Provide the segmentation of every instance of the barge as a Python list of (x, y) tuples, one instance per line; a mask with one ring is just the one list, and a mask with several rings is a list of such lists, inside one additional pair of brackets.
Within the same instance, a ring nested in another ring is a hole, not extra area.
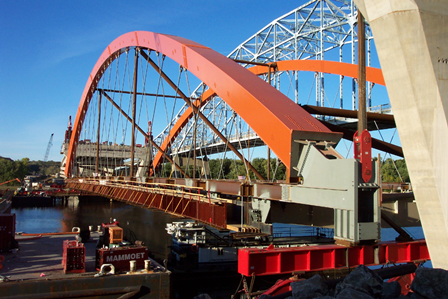
[[(229, 230), (219, 230), (196, 222), (183, 221), (179, 222), (168, 223), (165, 228), (168, 234), (172, 236), (172, 241), (171, 250), (168, 262), (168, 267), (173, 273), (195, 272), (195, 273), (226, 272), (237, 273), (238, 269), (238, 250), (244, 248), (254, 248), (263, 249), (274, 246), (278, 248), (287, 247), (295, 247), (317, 243), (324, 244), (330, 244), (334, 243), (331, 229), (316, 228), (300, 226), (294, 226), (274, 228), (272, 234), (261, 233), (254, 228), (245, 227), (246, 232), (239, 232), (228, 229)], [(239, 228), (235, 226), (235, 230)]]
[[(78, 242), (80, 236), (76, 233), (62, 233), (35, 235), (17, 235), (16, 239), (21, 247), (2, 254), (3, 258), (0, 271), (0, 294), (7, 298), (66, 298), (81, 297), (104, 298), (116, 298), (121, 295), (134, 296), (141, 298), (170, 298), (170, 273), (164, 267), (140, 252), (139, 256), (144, 257), (146, 261), (146, 268), (137, 263), (135, 268), (123, 266), (115, 268), (110, 266), (114, 259), (109, 257), (109, 262), (98, 270), (98, 256), (97, 243), (103, 232), (91, 232), (89, 240), (83, 243)], [(102, 253), (107, 252), (109, 256), (126, 251), (117, 247), (109, 250), (102, 248)], [(68, 249), (77, 251), (75, 255), (72, 253), (67, 255)], [(80, 262), (79, 257), (85, 255), (85, 260)], [(144, 252), (144, 246), (137, 251)], [(129, 258), (134, 256), (128, 252)]]

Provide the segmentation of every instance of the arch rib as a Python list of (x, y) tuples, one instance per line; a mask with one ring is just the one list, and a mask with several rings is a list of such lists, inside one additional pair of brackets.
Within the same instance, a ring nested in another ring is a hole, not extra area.
[(290, 99), (255, 75), (228, 58), (200, 44), (184, 38), (144, 31), (137, 31), (124, 34), (113, 41), (104, 51), (95, 65), (90, 75), (81, 98), (68, 151), (66, 171), (67, 177), (71, 176), (77, 144), (86, 112), (93, 94), (104, 71), (110, 63), (125, 49), (131, 47), (139, 47), (157, 51), (169, 57), (187, 69), (207, 85), (217, 94), (237, 113), (242, 117), (283, 162), (288, 169), (298, 159), (293, 154), (296, 150), (294, 140), (305, 139), (320, 141), (340, 141), (341, 134), (332, 132), (298, 105), (294, 104)]

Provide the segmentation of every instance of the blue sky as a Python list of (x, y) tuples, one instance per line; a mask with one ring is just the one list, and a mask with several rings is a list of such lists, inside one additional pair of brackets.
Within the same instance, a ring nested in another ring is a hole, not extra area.
[(49, 160), (60, 161), (62, 157), (59, 153), (69, 116), (75, 117), (81, 95), (88, 77), (97, 59), (110, 42), (120, 35), (130, 31), (143, 30), (182, 36), (206, 45), (225, 55), (229, 54), (234, 48), (273, 20), (301, 5), (303, 1), (276, 1), (90, 1), (19, 1), (0, 1), (0, 25), (2, 29), (0, 33), (1, 46), (0, 51), (0, 117), (1, 121), (0, 138), (0, 156), (9, 157), (15, 160), (27, 157), (33, 160), (43, 160), (51, 133), (54, 133), (54, 141), (50, 153)]
[(51, 134), (54, 133), (53, 147), (50, 152), (49, 160), (60, 161), (63, 156), (59, 153), (67, 124), (69, 115), (74, 119), (86, 81), (99, 56), (109, 43), (122, 34), (130, 31), (143, 30), (182, 36), (207, 46), (227, 56), (233, 49), (273, 20), (304, 4), (304, 0), (262, 1), (237, 0), (216, 1), (19, 1), (0, 1), (0, 37), (1, 43), (0, 54), (0, 105), (1, 109), (0, 156), (9, 157), (15, 160), (27, 157), (33, 160), (43, 160)]

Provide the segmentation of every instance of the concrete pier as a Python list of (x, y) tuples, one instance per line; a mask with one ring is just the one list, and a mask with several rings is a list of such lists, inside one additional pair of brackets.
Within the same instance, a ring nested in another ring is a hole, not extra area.
[(448, 156), (446, 152), (448, 145), (448, 127), (446, 114), (448, 110), (448, 5), (446, 1), (399, 0), (355, 0), (356, 4), (371, 26), (379, 58), (405, 157), (415, 196), (420, 217), (434, 267), (448, 269), (448, 260), (446, 256), (448, 249)]

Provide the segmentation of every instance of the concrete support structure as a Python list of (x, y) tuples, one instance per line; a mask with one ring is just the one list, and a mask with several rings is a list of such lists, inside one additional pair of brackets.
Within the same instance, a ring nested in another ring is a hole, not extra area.
[(448, 249), (448, 173), (447, 169), (448, 159), (446, 152), (448, 145), (448, 126), (447, 122), (448, 100), (448, 3), (443, 0), (434, 1), (412, 0), (355, 0), (356, 4), (372, 28), (376, 46), (394, 115), (412, 183), (423, 228), (434, 267), (448, 269), (448, 260), (446, 256)]

